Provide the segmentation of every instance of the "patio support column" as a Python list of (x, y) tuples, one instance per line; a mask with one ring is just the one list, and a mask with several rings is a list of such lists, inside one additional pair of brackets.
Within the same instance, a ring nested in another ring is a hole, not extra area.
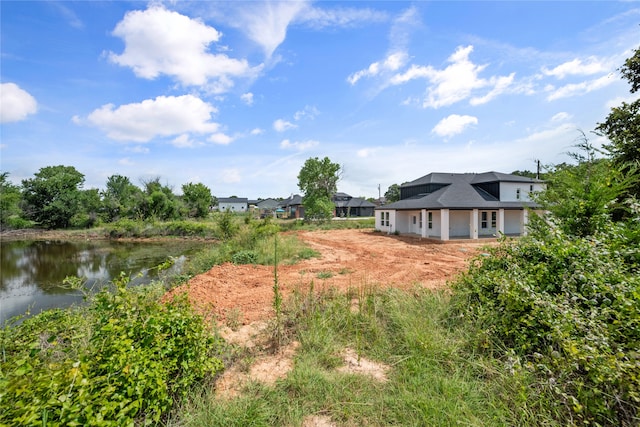
[(440, 210), (441, 216), (441, 240), (446, 241), (450, 240), (449, 239), (449, 209), (442, 209)]
[(504, 209), (499, 209), (498, 211), (497, 226), (497, 230), (499, 234), (504, 234), (504, 217), (505, 217), (504, 213)]
[(427, 217), (427, 213), (426, 209), (422, 209), (420, 214), (421, 216), (421, 221), (420, 223), (422, 224), (421, 235), (423, 238), (428, 237), (428, 230)]
[(529, 220), (529, 213), (527, 209), (526, 208), (522, 210), (521, 219), (521, 235), (523, 235), (523, 236), (527, 234), (527, 227)]
[(478, 222), (479, 210), (474, 208), (471, 212), (470, 225), (470, 238), (473, 239), (478, 239)]

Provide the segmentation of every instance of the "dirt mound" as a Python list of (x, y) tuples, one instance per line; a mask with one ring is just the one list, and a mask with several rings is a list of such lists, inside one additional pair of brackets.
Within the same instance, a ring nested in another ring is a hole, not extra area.
[[(444, 244), (418, 238), (388, 235), (369, 230), (330, 230), (326, 231), (304, 231), (296, 233), (302, 241), (320, 253), (320, 257), (302, 261), (294, 265), (278, 265), (278, 280), (281, 291), (285, 297), (297, 287), (307, 287), (313, 282), (316, 289), (336, 288), (343, 291), (352, 288), (380, 288), (384, 287), (409, 288), (418, 285), (434, 289), (446, 286), (446, 282), (467, 267), (470, 258), (480, 252), (482, 247), (491, 242), (461, 242)], [(173, 292), (187, 292), (191, 300), (199, 307), (215, 317), (220, 323), (224, 323), (228, 316), (233, 315), (243, 325), (270, 318), (273, 313), (272, 305), (274, 278), (274, 266), (236, 265), (228, 263), (213, 268), (209, 271), (193, 278), (186, 284), (173, 290)]]

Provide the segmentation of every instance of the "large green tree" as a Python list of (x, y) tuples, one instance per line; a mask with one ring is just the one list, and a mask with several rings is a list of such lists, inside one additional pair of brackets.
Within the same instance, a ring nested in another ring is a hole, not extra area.
[(80, 210), (81, 188), (84, 182), (84, 175), (71, 166), (58, 165), (41, 168), (34, 178), (22, 180), (22, 192), (24, 204), (24, 213), (30, 219), (47, 228), (67, 228), (71, 223), (71, 218)]
[(136, 206), (142, 199), (142, 191), (130, 181), (128, 177), (120, 175), (112, 175), (107, 180), (105, 189), (102, 193), (103, 211), (104, 219), (110, 222), (115, 221), (121, 218), (135, 218)]
[(300, 171), (298, 177), (298, 186), (303, 193), (303, 204), (305, 211), (305, 220), (327, 220), (331, 219), (333, 215), (334, 205), (331, 199), (337, 190), (337, 183), (340, 179), (341, 167), (339, 164), (333, 162), (327, 157), (320, 159), (316, 157), (307, 159)]
[[(610, 154), (615, 166), (626, 172), (633, 171), (634, 168), (640, 167), (640, 98), (630, 103), (623, 102), (621, 106), (613, 108), (603, 123), (599, 123), (596, 128), (596, 132), (607, 137), (611, 143), (604, 146)], [(622, 75), (631, 85), (630, 93), (635, 93), (640, 90), (640, 48), (637, 48), (631, 57), (626, 60), (624, 65), (620, 69)], [(637, 180), (630, 190), (630, 194), (640, 198), (640, 180)]]
[(0, 228), (3, 228), (7, 226), (11, 226), (11, 219), (19, 217), (22, 212), (19, 205), (21, 199), (20, 188), (9, 180), (9, 172), (4, 172), (0, 174)]
[(210, 206), (212, 205), (212, 195), (210, 189), (202, 183), (198, 183), (194, 184), (190, 182), (190, 183), (182, 185), (183, 199), (189, 212), (189, 215), (198, 218), (203, 218), (208, 215)]
[(180, 216), (180, 203), (173, 193), (172, 188), (167, 185), (161, 185), (159, 176), (149, 180), (143, 181), (144, 189), (144, 197), (140, 206), (142, 217), (146, 219), (156, 219), (165, 220), (178, 219)]
[(396, 184), (392, 184), (385, 193), (384, 195), (386, 203), (392, 203), (400, 200), (400, 196), (401, 194), (400, 189), (400, 185)]
[(617, 209), (621, 209), (624, 196), (633, 182), (633, 177), (622, 172), (612, 165), (612, 161), (608, 158), (599, 157), (598, 152), (588, 140), (583, 133), (577, 146), (578, 152), (569, 153), (572, 158), (576, 160), (578, 164), (570, 164), (564, 163), (554, 166), (546, 167), (549, 171), (546, 180), (548, 189), (536, 196), (537, 201), (551, 214), (551, 218), (567, 235), (582, 237), (591, 236), (607, 227)]

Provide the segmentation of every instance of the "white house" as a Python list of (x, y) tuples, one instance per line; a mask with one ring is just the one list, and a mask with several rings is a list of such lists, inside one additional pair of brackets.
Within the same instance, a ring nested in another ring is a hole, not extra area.
[(229, 211), (231, 212), (242, 213), (247, 212), (248, 208), (248, 198), (230, 197), (232, 198), (218, 198), (218, 210), (221, 212)]
[(545, 188), (545, 184), (541, 180), (496, 172), (476, 173), (432, 173), (400, 186), (400, 201), (376, 208), (376, 228), (384, 232), (410, 234), (445, 241), (458, 238), (473, 239), (496, 236), (500, 234), (517, 236), (525, 234), (529, 211), (540, 208), (532, 201), (530, 195)]

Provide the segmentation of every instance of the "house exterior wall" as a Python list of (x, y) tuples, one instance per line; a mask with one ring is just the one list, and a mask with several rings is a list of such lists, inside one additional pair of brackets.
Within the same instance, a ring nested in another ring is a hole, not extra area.
[(544, 184), (540, 183), (530, 183), (500, 182), (500, 200), (504, 202), (510, 202), (519, 201), (524, 202), (531, 201), (530, 192), (538, 192), (544, 190)]
[[(497, 236), (501, 231), (508, 235), (521, 235), (526, 234), (526, 223), (528, 219), (528, 211), (521, 209), (505, 210), (507, 209), (485, 210), (476, 209), (472, 210), (425, 210), (396, 211), (392, 210), (377, 210), (375, 217), (375, 228), (385, 233), (402, 233), (413, 234), (427, 238), (435, 238), (445, 240), (457, 238), (484, 238)], [(477, 236), (474, 232), (474, 227), (477, 227)], [(483, 221), (483, 211), (486, 214)], [(429, 222), (429, 213), (432, 217)]]
[(523, 210), (505, 210), (504, 216), (505, 220), (504, 233), (507, 235), (522, 234), (522, 228)]
[[(376, 212), (375, 221), (375, 228), (383, 232), (390, 233), (394, 233), (397, 229), (397, 225), (396, 220), (399, 215), (396, 215), (397, 212), (394, 210), (380, 210)], [(403, 232), (400, 229), (399, 232)]]
[(247, 203), (237, 203), (219, 202), (219, 208), (218, 208), (220, 212), (224, 212), (228, 210), (232, 212), (246, 212), (247, 210)]
[(449, 237), (470, 237), (469, 216), (469, 211), (465, 211), (451, 210), (449, 213)]
[(486, 237), (495, 235), (497, 230), (498, 212), (497, 210), (478, 210), (478, 237)]

